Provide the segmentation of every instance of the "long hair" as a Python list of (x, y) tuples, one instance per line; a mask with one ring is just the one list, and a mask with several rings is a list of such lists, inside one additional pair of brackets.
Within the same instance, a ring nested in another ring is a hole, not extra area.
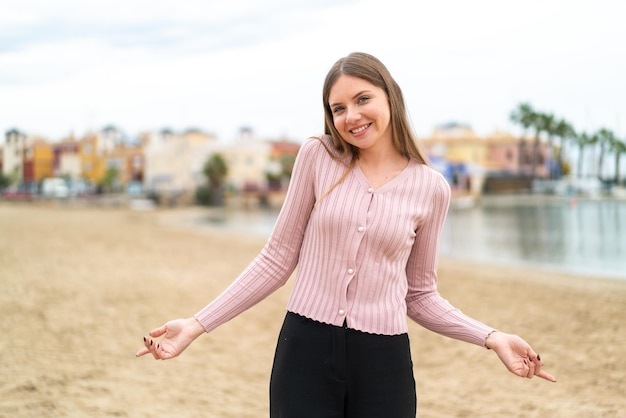
[(323, 88), (324, 126), (324, 133), (330, 137), (332, 151), (321, 141), (332, 158), (339, 160), (349, 159), (346, 170), (339, 180), (324, 193), (320, 201), (326, 196), (339, 184), (344, 180), (355, 165), (359, 155), (359, 149), (343, 139), (334, 126), (333, 115), (329, 102), (330, 91), (339, 77), (345, 75), (356, 77), (364, 80), (380, 88), (386, 93), (390, 109), (390, 121), (392, 129), (392, 143), (396, 150), (402, 155), (423, 164), (428, 164), (428, 160), (418, 147), (417, 139), (410, 124), (402, 92), (400, 88), (384, 64), (374, 56), (361, 52), (354, 52), (349, 55), (336, 61), (327, 74)]
[(426, 158), (417, 145), (417, 139), (410, 125), (402, 92), (400, 88), (384, 64), (375, 57), (369, 54), (360, 52), (355, 52), (336, 61), (327, 74), (323, 88), (324, 124), (324, 133), (330, 136), (332, 146), (343, 156), (351, 155), (354, 162), (358, 157), (359, 149), (345, 141), (336, 129), (333, 122), (333, 114), (329, 104), (330, 91), (339, 77), (345, 75), (356, 77), (364, 80), (380, 88), (386, 93), (390, 108), (390, 121), (392, 129), (392, 144), (401, 155), (424, 164), (428, 163)]

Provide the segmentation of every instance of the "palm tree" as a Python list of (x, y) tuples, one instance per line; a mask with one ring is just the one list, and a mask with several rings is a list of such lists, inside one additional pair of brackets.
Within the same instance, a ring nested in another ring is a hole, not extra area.
[(520, 125), (524, 131), (522, 137), (525, 137), (527, 131), (533, 124), (536, 113), (532, 107), (529, 103), (525, 102), (518, 104), (517, 108), (513, 110), (510, 114), (510, 120), (514, 123)]
[(563, 152), (566, 142), (570, 140), (574, 140), (576, 134), (571, 124), (564, 119), (559, 119), (556, 123), (554, 129), (554, 136), (560, 139), (559, 146), (556, 153), (556, 160), (558, 164), (559, 170), (559, 178), (563, 172)]
[(554, 176), (554, 170), (552, 166), (553, 144), (553, 139), (557, 122), (554, 115), (550, 113), (540, 113), (536, 115), (537, 123), (539, 129), (535, 139), (534, 150), (534, 162), (533, 175), (534, 175), (539, 154), (539, 132), (546, 132), (548, 139), (548, 157), (549, 177), (551, 180)]
[(582, 176), (582, 169), (584, 150), (588, 146), (596, 144), (598, 139), (597, 134), (590, 135), (585, 132), (580, 132), (582, 133), (577, 133), (574, 137), (575, 142), (578, 146), (579, 151), (578, 160), (578, 177), (581, 178)]
[(554, 116), (551, 114), (546, 114), (538, 112), (534, 112), (532, 116), (532, 122), (531, 126), (533, 127), (535, 131), (533, 144), (532, 163), (532, 167), (531, 172), (533, 178), (537, 178), (536, 177), (537, 164), (539, 160), (540, 138), (542, 132), (546, 132), (550, 129), (554, 119)]
[(520, 170), (525, 161), (525, 151), (526, 145), (525, 140), (528, 129), (532, 126), (536, 117), (536, 113), (530, 104), (526, 102), (518, 104), (517, 108), (512, 111), (509, 117), (512, 122), (522, 127), (523, 131), (519, 145), (519, 162), (518, 160)]
[(622, 141), (618, 139), (614, 134), (611, 141), (609, 145), (610, 145), (609, 151), (614, 153), (615, 157), (615, 174), (614, 181), (616, 185), (622, 185), (622, 180), (620, 174), (620, 162), (622, 154), (626, 153), (626, 141)]
[(600, 181), (604, 183), (605, 181), (603, 177), (604, 159), (605, 153), (611, 148), (616, 140), (616, 138), (613, 132), (605, 128), (601, 128), (597, 133), (598, 142), (600, 146), (600, 152), (598, 166), (598, 171), (597, 176)]
[(228, 167), (224, 159), (221, 154), (215, 153), (210, 156), (203, 168), (203, 172), (208, 179), (210, 195), (210, 201), (215, 205), (219, 205), (223, 204), (223, 188), (228, 171)]

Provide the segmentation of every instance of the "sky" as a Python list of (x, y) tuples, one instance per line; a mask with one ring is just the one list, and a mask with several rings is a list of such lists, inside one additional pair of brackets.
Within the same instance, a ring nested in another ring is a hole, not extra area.
[(250, 127), (258, 137), (301, 141), (323, 131), (322, 86), (325, 75), (336, 60), (354, 51), (369, 52), (383, 61), (402, 88), (412, 124), (419, 137), (429, 136), (437, 125), (450, 122), (469, 124), (479, 136), (497, 131), (519, 132), (508, 117), (517, 104), (528, 101), (537, 111), (550, 112), (569, 121), (580, 132), (607, 128), (626, 139), (626, 27), (623, 23), (626, 4), (618, 0), (537, 0), (515, 1), (487, 0), (384, 0), (179, 0), (175, 1), (153, 0), (3, 0), (0, 4), (0, 127), (3, 133), (12, 128), (55, 141), (72, 134), (78, 136), (113, 124), (131, 137), (145, 131), (201, 129), (226, 142), (236, 137), (241, 127)]

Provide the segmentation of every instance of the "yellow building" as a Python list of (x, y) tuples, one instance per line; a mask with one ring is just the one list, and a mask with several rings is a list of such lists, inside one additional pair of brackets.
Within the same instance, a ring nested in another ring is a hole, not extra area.
[(117, 171), (117, 182), (121, 185), (127, 185), (132, 182), (142, 182), (144, 174), (144, 163), (143, 148), (140, 146), (119, 146), (114, 149), (103, 156), (103, 161), (104, 171), (112, 168)]
[(419, 142), (426, 150), (428, 155), (443, 158), (452, 163), (469, 163), (484, 167), (488, 165), (489, 152), (488, 151), (488, 144), (484, 137), (477, 136), (470, 127), (464, 125), (450, 124), (437, 127), (431, 137), (420, 139)]
[(451, 184), (453, 192), (460, 194), (469, 193), (475, 195), (481, 194), (484, 188), (493, 189), (494, 178), (504, 185), (502, 179), (506, 179), (506, 190), (513, 190), (530, 189), (533, 175), (537, 178), (547, 178), (548, 174), (547, 165), (547, 147), (544, 141), (539, 142), (536, 155), (537, 161), (536, 168), (532, 164), (535, 153), (532, 139), (522, 139), (507, 133), (498, 131), (486, 136), (477, 136), (469, 126), (454, 123), (439, 126), (435, 129), (432, 136), (419, 140), (420, 144), (432, 160), (441, 165), (437, 168), (444, 173)]
[(443, 173), (450, 183), (454, 195), (463, 195), (468, 194), (476, 196), (481, 194), (485, 173), (485, 167), (489, 166), (489, 146), (485, 138), (477, 136), (469, 126), (453, 123), (437, 127), (430, 137), (419, 139), (419, 144), (433, 162), (437, 169)]
[(98, 184), (103, 179), (105, 170), (104, 167), (104, 160), (102, 157), (102, 153), (98, 152), (98, 136), (93, 133), (89, 133), (80, 140), (80, 147), (79, 152), (81, 163), (81, 170), (83, 179), (92, 184)]
[(45, 178), (54, 176), (54, 155), (52, 146), (46, 141), (40, 138), (34, 140), (27, 149), (25, 157), (25, 180), (29, 182), (34, 182), (38, 184)]

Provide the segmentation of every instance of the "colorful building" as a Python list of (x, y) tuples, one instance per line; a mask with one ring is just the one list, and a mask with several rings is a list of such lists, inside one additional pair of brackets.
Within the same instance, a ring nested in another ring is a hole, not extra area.
[[(485, 185), (499, 183), (505, 185), (506, 191), (526, 189), (531, 187), (533, 172), (533, 161), (535, 154), (534, 144), (527, 139), (517, 138), (507, 133), (496, 132), (486, 136), (477, 136), (468, 125), (453, 123), (437, 126), (431, 137), (420, 139), (420, 144), (424, 149), (435, 166), (444, 174), (450, 183), (453, 191), (460, 193), (480, 194), (485, 189)], [(534, 178), (544, 179), (548, 177), (547, 158), (547, 147), (545, 143), (540, 141), (537, 148)]]
[(54, 176), (54, 157), (53, 148), (48, 142), (41, 138), (33, 139), (28, 145), (24, 157), (23, 167), (24, 183), (38, 187), (43, 179)]
[(93, 185), (98, 184), (103, 179), (105, 171), (104, 159), (102, 157), (103, 153), (99, 151), (99, 136), (95, 133), (89, 133), (80, 139), (79, 153), (81, 168), (81, 175), (84, 180)]

